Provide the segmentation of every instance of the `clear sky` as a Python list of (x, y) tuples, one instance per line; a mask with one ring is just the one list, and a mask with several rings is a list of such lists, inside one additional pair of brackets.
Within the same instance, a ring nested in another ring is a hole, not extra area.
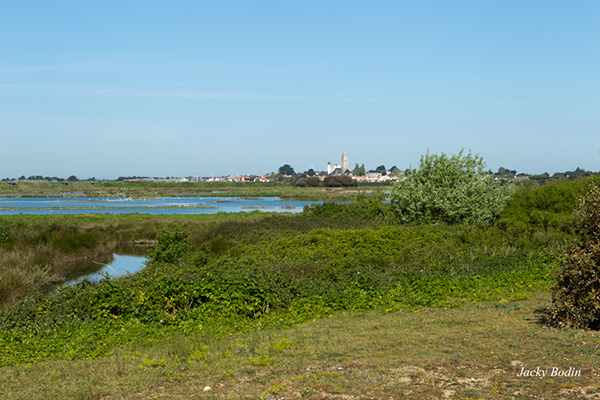
[(464, 148), (482, 156), (494, 172), (501, 166), (526, 173), (556, 172), (577, 168), (600, 171), (600, 1), (504, 0), (390, 0), (214, 1), (190, 0), (16, 1), (0, 0), (0, 178), (36, 175), (110, 178), (132, 175), (157, 176), (205, 176), (244, 173), (261, 174), (277, 170), (282, 164), (291, 164), (297, 171), (326, 169), (327, 162), (337, 163), (346, 149), (351, 167), (358, 163), (372, 169), (381, 166), (415, 167), (425, 151), (455, 153)]

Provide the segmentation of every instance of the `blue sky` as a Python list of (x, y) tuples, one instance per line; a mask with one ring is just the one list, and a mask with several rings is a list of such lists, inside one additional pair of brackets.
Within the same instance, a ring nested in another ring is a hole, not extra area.
[(505, 0), (373, 1), (110, 1), (55, 1), (0, 1), (0, 131), (1, 137), (0, 178), (36, 175), (111, 178), (130, 175), (177, 176), (267, 173), (288, 162), (297, 170), (325, 170), (327, 162), (338, 163), (343, 150), (348, 152), (350, 165), (415, 167), (425, 151), (455, 153), (464, 148), (480, 154), (494, 172), (501, 166), (529, 173), (553, 172), (581, 168), (598, 172), (600, 163), (600, 1)]

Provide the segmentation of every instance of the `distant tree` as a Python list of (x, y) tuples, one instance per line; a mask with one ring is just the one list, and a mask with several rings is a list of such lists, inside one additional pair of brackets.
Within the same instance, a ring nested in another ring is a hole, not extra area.
[(530, 176), (529, 179), (538, 181), (542, 181), (550, 179), (550, 175), (546, 172), (542, 173), (544, 174), (539, 174)]
[(592, 173), (578, 167), (575, 171), (567, 171), (565, 174), (569, 175), (570, 178), (579, 178), (588, 176), (592, 175)]
[(294, 175), (295, 173), (293, 168), (288, 164), (285, 164), (280, 167), (279, 168), (278, 172), (281, 174), (286, 175)]
[(285, 178), (283, 173), (271, 173), (270, 177), (270, 181), (273, 182), (280, 182), (289, 181), (289, 178)]
[(496, 175), (503, 177), (510, 176), (515, 176), (517, 175), (517, 171), (515, 170), (510, 170), (503, 167), (500, 167), (497, 172)]
[(357, 162), (355, 165), (355, 167), (352, 172), (353, 175), (356, 176), (361, 176), (366, 174), (364, 163), (360, 166), (359, 165)]
[(393, 175), (397, 176), (401, 174), (402, 172), (398, 167), (394, 165), (390, 170), (390, 173)]
[(75, 182), (80, 180), (76, 177), (77, 176), (72, 175), (67, 178), (68, 183), (69, 182)]
[(316, 171), (315, 173), (314, 169), (310, 168), (309, 170), (304, 173), (308, 176), (312, 176), (311, 177), (316, 175)]
[(383, 165), (381, 165), (376, 168), (376, 171), (380, 172), (382, 175), (386, 175), (387, 174), (387, 170), (385, 166)]

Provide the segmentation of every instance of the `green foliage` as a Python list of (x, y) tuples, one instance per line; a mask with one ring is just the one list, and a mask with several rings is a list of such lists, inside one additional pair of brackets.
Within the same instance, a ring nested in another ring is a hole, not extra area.
[(321, 204), (315, 204), (305, 207), (304, 214), (308, 218), (320, 220), (324, 222), (323, 226), (328, 226), (328, 223), (335, 221), (340, 222), (347, 227), (353, 223), (364, 225), (365, 222), (372, 223), (380, 222), (393, 223), (393, 213), (391, 207), (387, 204), (383, 202), (383, 196), (381, 194), (368, 198), (361, 195), (357, 201), (349, 203), (326, 202)]
[(520, 187), (512, 194), (496, 224), (498, 226), (519, 235), (526, 235), (538, 232), (554, 231), (569, 234), (573, 234), (574, 211), (577, 205), (577, 199), (589, 191), (591, 185), (598, 182), (598, 178), (588, 178), (586, 179), (550, 183), (543, 186), (528, 185)]
[(172, 231), (158, 234), (158, 243), (148, 257), (149, 261), (152, 262), (175, 263), (188, 253), (189, 249), (188, 234), (177, 227)]
[[(360, 310), (372, 308), (391, 310), (419, 307), (453, 306), (464, 301), (493, 300), (521, 298), (531, 291), (548, 289), (555, 263), (547, 253), (561, 251), (563, 243), (552, 226), (542, 233), (537, 225), (531, 223), (532, 234), (514, 235), (512, 217), (507, 216), (506, 225), (421, 224), (417, 225), (400, 224), (390, 204), (385, 203), (383, 194), (369, 194), (352, 203), (327, 203), (307, 207), (301, 215), (274, 215), (255, 217), (246, 214), (235, 217), (215, 216), (194, 225), (189, 217), (99, 216), (108, 235), (122, 235), (126, 221), (137, 228), (143, 223), (152, 224), (143, 229), (153, 238), (155, 230), (177, 221), (182, 226), (158, 235), (159, 242), (145, 269), (134, 275), (112, 280), (107, 277), (97, 284), (83, 282), (73, 287), (64, 287), (51, 296), (35, 294), (0, 310), (0, 364), (13, 364), (45, 358), (89, 358), (108, 353), (116, 346), (135, 346), (165, 337), (176, 331), (213, 333), (272, 324), (289, 325), (339, 310)], [(48, 228), (39, 232), (5, 224), (11, 243), (25, 231), (28, 241), (54, 243), (54, 236), (65, 237), (82, 233), (80, 227), (74, 233), (67, 223), (54, 226), (45, 223)], [(520, 215), (522, 205), (534, 203), (519, 201), (513, 204), (514, 216)], [(65, 217), (64, 221), (75, 221), (76, 217)], [(87, 224), (90, 217), (79, 216)]]
[(449, 156), (444, 153), (439, 154), (428, 154), (422, 155), (418, 169), (408, 169), (405, 179), (400, 181), (394, 186), (390, 199), (393, 207), (403, 222), (420, 221), (443, 221), (449, 223), (491, 222), (500, 214), (508, 197), (507, 187), (495, 181), (493, 176), (485, 172), (485, 164), (482, 158), (469, 152), (464, 156), (462, 151), (455, 155)]
[[(499, 229), (464, 225), (380, 226), (357, 229), (310, 229), (305, 233), (291, 233), (284, 223), (339, 220), (339, 225), (373, 220), (372, 216), (390, 208), (387, 204), (367, 199), (351, 204), (326, 203), (294, 218), (261, 219), (268, 227), (285, 233), (265, 241), (255, 236), (260, 224), (230, 225), (233, 230), (254, 240), (244, 240), (219, 256), (206, 245), (195, 251), (187, 250), (187, 236), (179, 228), (159, 236), (160, 244), (148, 266), (137, 274), (112, 280), (107, 277), (96, 285), (85, 281), (73, 287), (65, 287), (51, 297), (39, 295), (25, 299), (0, 311), (0, 363), (13, 363), (51, 357), (95, 357), (110, 351), (115, 346), (137, 343), (141, 337), (150, 338), (168, 334), (169, 330), (202, 329), (219, 329), (230, 324), (241, 327), (253, 321), (264, 323), (292, 323), (341, 309), (353, 310), (380, 307), (387, 309), (427, 306), (450, 306), (466, 300), (513, 298), (547, 287), (552, 264), (526, 242), (516, 243)], [(359, 217), (360, 212), (371, 217)]]
[(547, 311), (547, 320), (552, 324), (561, 326), (568, 325), (577, 328), (583, 328), (600, 329), (600, 187), (594, 185), (587, 194), (580, 198), (578, 207), (575, 213), (576, 217), (575, 229), (577, 234), (578, 240), (563, 260), (556, 283), (552, 288), (552, 302)]
[(349, 176), (343, 175), (338, 176), (327, 176), (323, 182), (324, 186), (329, 187), (358, 187), (358, 182)]
[(366, 174), (366, 169), (364, 163), (360, 166), (358, 165), (360, 164), (356, 163), (354, 169), (352, 170), (352, 174), (355, 176), (362, 176)]
[(312, 176), (308, 178), (301, 178), (293, 182), (293, 185), (297, 187), (318, 187), (323, 185), (321, 179), (315, 176)]
[(287, 175), (294, 175), (295, 173), (294, 169), (289, 164), (285, 164), (280, 167), (279, 167), (278, 171), (280, 174)]

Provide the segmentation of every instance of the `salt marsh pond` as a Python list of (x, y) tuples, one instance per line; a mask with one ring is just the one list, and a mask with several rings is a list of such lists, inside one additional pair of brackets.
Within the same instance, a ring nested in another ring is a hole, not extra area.
[(220, 212), (241, 212), (259, 210), (270, 212), (301, 212), (306, 204), (323, 203), (319, 201), (305, 201), (283, 200), (277, 197), (204, 197), (194, 196), (143, 198), (119, 197), (92, 197), (72, 196), (40, 195), (33, 197), (24, 196), (16, 197), (0, 197), (0, 215), (30, 214), (35, 215), (108, 213), (113, 214), (134, 213), (157, 214), (214, 214)]

